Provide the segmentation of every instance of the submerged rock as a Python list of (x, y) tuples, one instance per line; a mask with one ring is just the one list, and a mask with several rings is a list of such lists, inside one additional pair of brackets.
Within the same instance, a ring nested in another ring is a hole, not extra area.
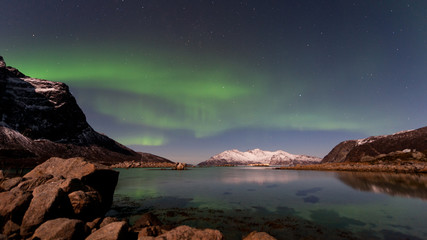
[(132, 227), (133, 230), (137, 230), (142, 229), (148, 227), (157, 226), (161, 226), (162, 224), (162, 223), (154, 214), (150, 213), (144, 213), (139, 219), (135, 221), (134, 225)]
[(169, 231), (161, 235), (154, 238), (155, 237), (143, 236), (138, 238), (138, 240), (146, 240), (150, 239), (161, 240), (167, 239), (168, 240), (191, 240), (195, 239), (212, 240), (223, 240), (224, 238), (221, 232), (217, 230), (209, 229), (200, 230), (200, 229), (193, 228), (183, 225), (185, 226), (180, 226)]

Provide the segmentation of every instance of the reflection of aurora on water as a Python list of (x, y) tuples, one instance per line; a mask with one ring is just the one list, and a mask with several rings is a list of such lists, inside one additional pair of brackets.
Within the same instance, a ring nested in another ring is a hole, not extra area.
[(419, 198), (427, 201), (427, 175), (423, 174), (419, 175), (412, 174), (392, 173), (379, 173), (357, 172), (338, 172), (337, 177), (339, 180), (357, 190), (379, 193), (384, 193), (393, 196), (399, 196), (411, 198)]
[[(310, 236), (318, 236), (314, 239), (390, 239), (390, 236), (398, 236), (398, 239), (423, 239), (427, 234), (424, 221), (425, 213), (419, 209), (426, 209), (425, 192), (425, 176), (399, 174), (365, 173), (309, 171), (292, 171), (258, 167), (213, 167), (211, 168), (192, 168), (187, 171), (166, 171), (150, 169), (120, 169), (120, 177), (115, 193), (114, 203), (110, 215), (120, 217), (130, 217), (130, 222), (135, 221), (138, 216), (146, 212), (153, 212), (166, 224), (186, 225), (201, 228), (215, 228), (225, 233), (227, 239), (242, 239), (240, 234), (255, 230), (268, 232), (278, 239), (300, 239)], [(391, 194), (376, 194), (372, 191), (388, 192)], [(318, 235), (317, 230), (321, 231), (324, 235)]]

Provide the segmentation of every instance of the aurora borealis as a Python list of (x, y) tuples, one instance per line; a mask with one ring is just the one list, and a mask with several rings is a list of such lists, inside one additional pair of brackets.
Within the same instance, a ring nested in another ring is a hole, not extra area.
[(29, 76), (67, 83), (93, 128), (138, 151), (150, 152), (173, 160), (197, 163), (225, 150), (236, 148), (244, 151), (255, 148), (273, 151), (279, 149), (297, 154), (307, 154), (322, 157), (340, 141), (422, 127), (426, 125), (427, 113), (427, 1), (296, 1), (228, 1), (152, 0), (66, 1), (27, 0), (23, 1), (4, 1), (0, 10), (0, 53), (9, 65), (16, 67)]

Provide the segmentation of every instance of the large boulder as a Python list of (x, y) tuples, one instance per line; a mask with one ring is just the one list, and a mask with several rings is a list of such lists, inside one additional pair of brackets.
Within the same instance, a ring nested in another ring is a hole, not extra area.
[(53, 157), (38, 166), (24, 176), (26, 178), (35, 178), (44, 175), (51, 175), (55, 177), (60, 177), (68, 179), (79, 179), (84, 185), (88, 185), (100, 194), (100, 200), (101, 204), (100, 208), (104, 213), (109, 209), (112, 203), (115, 188), (117, 184), (119, 172), (109, 169), (107, 166), (95, 163), (86, 162), (83, 158), (75, 158), (65, 159)]
[(35, 229), (44, 222), (50, 219), (61, 217), (68, 217), (72, 216), (72, 208), (69, 200), (67, 194), (59, 186), (65, 181), (61, 179), (56, 181), (44, 184), (34, 189), (33, 194), (33, 198), (28, 209), (25, 214), (22, 221), (20, 235), (26, 237), (31, 236)]
[(49, 240), (78, 240), (83, 239), (86, 235), (85, 225), (83, 221), (75, 219), (58, 218), (56, 219), (50, 220), (44, 223), (39, 227), (36, 230), (31, 239), (36, 240), (36, 239)]
[(128, 238), (128, 224), (124, 221), (120, 221), (122, 222), (114, 222), (107, 225), (94, 232), (87, 237), (86, 240), (127, 240)]
[(0, 224), (2, 225), (6, 223), (6, 221), (11, 220), (17, 223), (21, 223), (22, 218), (30, 203), (33, 195), (29, 192), (25, 192), (16, 190), (9, 191), (0, 193)]

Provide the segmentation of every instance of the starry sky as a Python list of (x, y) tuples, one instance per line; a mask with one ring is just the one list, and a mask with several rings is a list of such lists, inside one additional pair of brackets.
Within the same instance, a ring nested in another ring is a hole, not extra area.
[(292, 153), (323, 157), (340, 141), (396, 132), (426, 126), (427, 110), (427, 0), (376, 1), (368, 0), (353, 1), (341, 0), (249, 0), (243, 1), (221, 0), (18, 0), (1, 2), (0, 15), (0, 53), (9, 65), (16, 67), (28, 76), (67, 83), (93, 128), (138, 151), (150, 152), (176, 161), (197, 163), (228, 149), (246, 150), (256, 148), (273, 151), (279, 149)]

